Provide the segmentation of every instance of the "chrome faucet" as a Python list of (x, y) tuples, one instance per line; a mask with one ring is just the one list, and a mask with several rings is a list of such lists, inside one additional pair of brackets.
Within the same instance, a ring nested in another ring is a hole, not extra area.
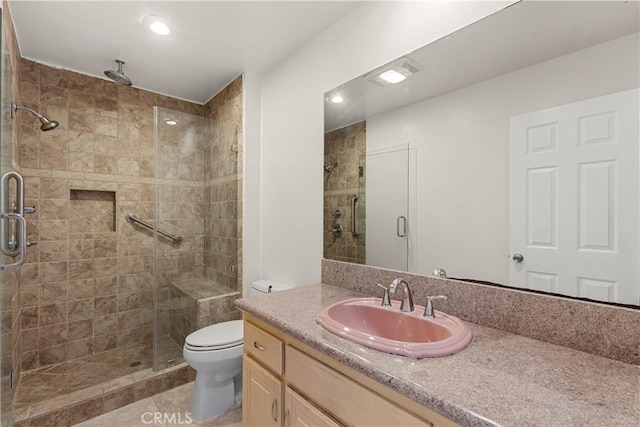
[(400, 310), (404, 312), (410, 312), (414, 311), (414, 305), (412, 300), (412, 296), (408, 285), (406, 281), (400, 278), (396, 278), (390, 285), (389, 290), (389, 295), (394, 295), (400, 286), (400, 285), (404, 284), (404, 290), (405, 288), (404, 296), (401, 303)]

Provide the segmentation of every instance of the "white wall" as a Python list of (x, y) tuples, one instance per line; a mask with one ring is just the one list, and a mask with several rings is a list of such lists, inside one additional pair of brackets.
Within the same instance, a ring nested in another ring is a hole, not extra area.
[(260, 76), (252, 72), (244, 72), (243, 77), (243, 142), (244, 146), (243, 155), (243, 187), (242, 224), (243, 228), (242, 255), (243, 293), (247, 295), (252, 282), (261, 278), (262, 273), (261, 268), (261, 208), (262, 204), (260, 183), (261, 183), (260, 115)]
[[(320, 281), (320, 261), (322, 257), (323, 127), (323, 96), (324, 92), (381, 65), (499, 10), (514, 1), (465, 2), (445, 1), (423, 2), (366, 2), (327, 29), (275, 68), (263, 76), (261, 98), (261, 140), (247, 140), (246, 152), (259, 148), (261, 152), (261, 214), (245, 211), (245, 265), (260, 264), (262, 277), (294, 285), (314, 283)], [(261, 228), (260, 259), (256, 259), (257, 252), (247, 247), (247, 227)], [(247, 187), (255, 186), (256, 176), (250, 177), (246, 171)], [(245, 277), (245, 289), (250, 284)]]
[(392, 140), (396, 144), (407, 143), (417, 151), (417, 257), (417, 273), (430, 274), (436, 268), (444, 268), (450, 277), (472, 278), (508, 284), (509, 268), (509, 118), (516, 115), (637, 87), (639, 55), (638, 33), (530, 67), (438, 97), (367, 119), (367, 151), (383, 148)]

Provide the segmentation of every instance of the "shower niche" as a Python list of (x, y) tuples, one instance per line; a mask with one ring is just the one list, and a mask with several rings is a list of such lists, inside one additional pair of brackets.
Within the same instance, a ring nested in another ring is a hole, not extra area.
[(89, 233), (116, 232), (116, 221), (115, 217), (116, 207), (116, 192), (112, 191), (102, 191), (70, 189), (70, 220), (73, 232), (80, 233)]

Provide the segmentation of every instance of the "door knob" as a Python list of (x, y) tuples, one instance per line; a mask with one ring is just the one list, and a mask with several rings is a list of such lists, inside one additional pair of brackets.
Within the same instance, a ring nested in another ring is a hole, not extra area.
[(517, 253), (513, 255), (512, 260), (517, 263), (519, 263), (523, 262), (524, 258), (522, 254)]

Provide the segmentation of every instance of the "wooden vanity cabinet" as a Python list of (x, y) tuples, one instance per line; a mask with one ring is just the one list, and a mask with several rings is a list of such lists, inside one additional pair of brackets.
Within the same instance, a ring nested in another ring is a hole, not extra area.
[(287, 386), (285, 393), (285, 408), (284, 423), (285, 427), (313, 426), (316, 427), (337, 427), (341, 426), (307, 400), (294, 391), (294, 390)]
[(243, 425), (271, 427), (281, 426), (281, 405), (283, 393), (283, 381), (270, 373), (256, 362), (246, 355), (243, 355)]
[(400, 426), (457, 426), (455, 423), (305, 344), (245, 312), (244, 318), (243, 395), (243, 425), (252, 427), (265, 426), (297, 427), (302, 426)]

